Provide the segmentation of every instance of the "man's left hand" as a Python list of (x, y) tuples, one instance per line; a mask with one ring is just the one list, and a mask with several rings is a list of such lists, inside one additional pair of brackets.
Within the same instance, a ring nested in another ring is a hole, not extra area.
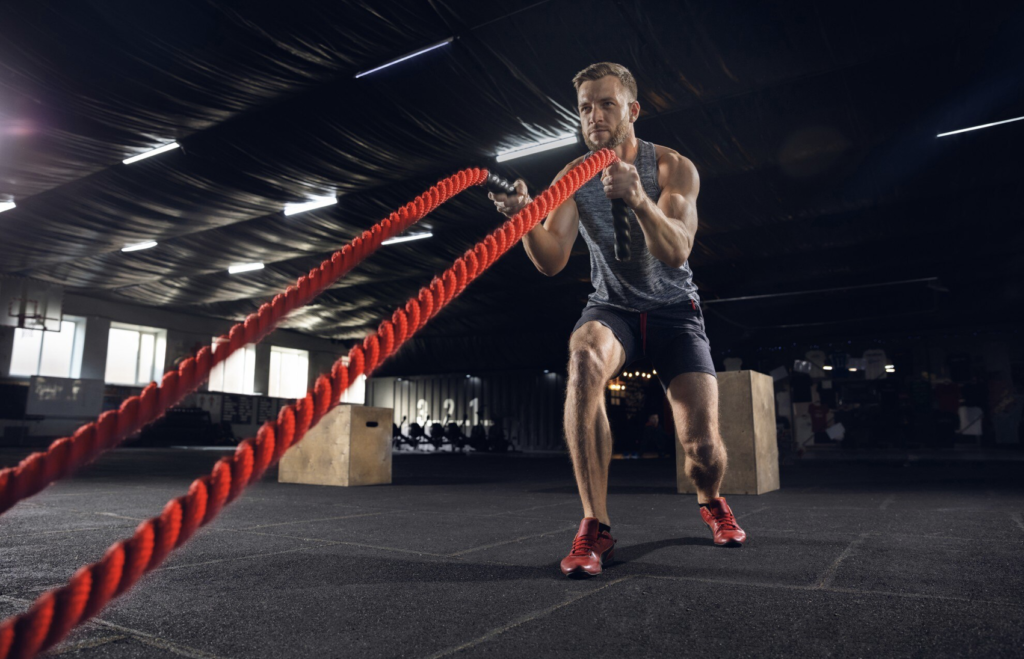
[(636, 209), (643, 202), (646, 196), (641, 183), (638, 172), (635, 166), (618, 161), (611, 165), (603, 171), (601, 181), (604, 187), (605, 196), (611, 199), (622, 198), (629, 207)]

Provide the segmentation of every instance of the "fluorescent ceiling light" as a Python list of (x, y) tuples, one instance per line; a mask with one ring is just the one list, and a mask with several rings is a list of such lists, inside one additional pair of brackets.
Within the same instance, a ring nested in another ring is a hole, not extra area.
[(179, 148), (179, 144), (176, 141), (160, 147), (130, 158), (123, 160), (123, 163), (127, 165), (174, 149)]
[(858, 369), (854, 367), (850, 367), (848, 370), (851, 372), (856, 372), (857, 370)]
[(426, 232), (422, 233), (396, 237), (383, 241), (380, 245), (389, 245), (432, 237), (433, 236), (432, 232)]
[(2, 212), (13, 209), (17, 206), (14, 201), (5, 201), (0, 203), (0, 212)]
[(828, 365), (822, 367), (823, 369), (824, 370), (829, 371), (833, 370), (833, 367)]
[(151, 248), (157, 246), (158, 243), (154, 241), (147, 241), (129, 245), (122, 248), (121, 252), (130, 252), (142, 250)]
[(334, 196), (326, 196), (324, 197), (318, 197), (306, 202), (292, 203), (286, 204), (284, 210), (284, 214), (288, 216), (303, 212), (336, 204), (338, 198)]
[(942, 137), (975, 130), (982, 129), (1003, 124), (1024, 120), (1024, 116), (1000, 121), (961, 129), (944, 133), (937, 134), (937, 137)]
[(573, 134), (550, 140), (532, 144), (499, 153), (496, 157), (497, 162), (502, 162), (565, 146), (574, 145), (578, 143), (577, 135)]
[(359, 78), (381, 70), (391, 66), (410, 59), (448, 44), (452, 43), (454, 36), (419, 50), (389, 61), (372, 69), (355, 74), (355, 78)]
[(234, 274), (257, 270), (263, 269), (264, 265), (261, 261), (256, 263), (240, 264), (230, 266), (228, 270), (229, 274)]

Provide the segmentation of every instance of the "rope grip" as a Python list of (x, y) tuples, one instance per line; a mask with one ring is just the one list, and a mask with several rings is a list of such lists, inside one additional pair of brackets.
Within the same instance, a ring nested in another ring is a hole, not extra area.
[(514, 184), (506, 179), (495, 173), (488, 170), (487, 176), (483, 184), (489, 192), (497, 194), (515, 194), (516, 190)]
[(615, 238), (614, 253), (615, 251), (615, 259), (620, 262), (627, 262), (631, 260), (631, 245), (630, 210), (623, 199), (611, 199), (611, 204), (613, 220), (613, 227)]

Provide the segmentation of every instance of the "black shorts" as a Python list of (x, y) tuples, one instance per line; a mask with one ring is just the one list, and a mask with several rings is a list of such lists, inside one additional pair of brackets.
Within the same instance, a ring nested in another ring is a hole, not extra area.
[(692, 300), (687, 300), (682, 303), (645, 312), (631, 312), (608, 306), (588, 305), (574, 328), (573, 333), (589, 321), (596, 321), (609, 328), (623, 347), (625, 354), (624, 371), (633, 363), (645, 357), (650, 359), (662, 384), (666, 388), (676, 376), (683, 373), (702, 372), (717, 377), (711, 354), (702, 312), (698, 304)]

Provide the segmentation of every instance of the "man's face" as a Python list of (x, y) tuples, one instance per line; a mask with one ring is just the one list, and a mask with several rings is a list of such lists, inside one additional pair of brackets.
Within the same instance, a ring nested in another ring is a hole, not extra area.
[(631, 105), (625, 89), (620, 80), (614, 76), (606, 76), (597, 80), (583, 82), (578, 91), (578, 109), (580, 117), (582, 133), (586, 145), (592, 152), (605, 148), (614, 148), (624, 142), (629, 134)]

